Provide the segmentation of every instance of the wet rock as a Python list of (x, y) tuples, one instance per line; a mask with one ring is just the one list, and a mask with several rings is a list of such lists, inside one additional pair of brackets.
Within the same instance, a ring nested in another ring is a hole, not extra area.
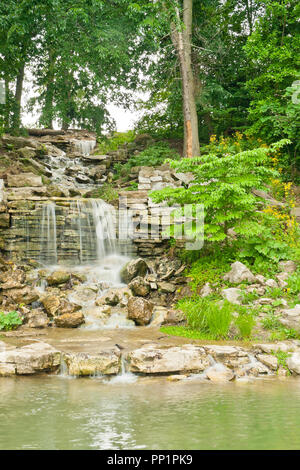
[(0, 374), (11, 371), (9, 375), (21, 375), (34, 374), (44, 372), (53, 372), (57, 371), (60, 365), (60, 352), (48, 344), (42, 342), (38, 342), (22, 347), (11, 350), (0, 352)]
[(60, 300), (57, 296), (49, 294), (44, 296), (40, 299), (48, 315), (52, 317), (57, 313), (60, 307)]
[(0, 216), (0, 228), (9, 228), (10, 226), (10, 215), (7, 213), (1, 213)]
[(290, 260), (286, 261), (283, 261), (279, 262), (279, 266), (281, 271), (287, 273), (294, 273), (297, 269), (297, 265), (294, 261)]
[(2, 292), (2, 296), (6, 298), (11, 302), (13, 302), (16, 304), (21, 304), (28, 305), (34, 302), (39, 299), (39, 296), (37, 292), (33, 288), (28, 286), (25, 286), (21, 288), (17, 288), (3, 289)]
[(236, 304), (240, 305), (241, 303), (242, 296), (242, 292), (240, 289), (236, 288), (229, 288), (225, 289), (222, 289), (221, 294), (223, 298), (234, 304)]
[(49, 277), (48, 275), (47, 279), (46, 279), (49, 286), (61, 285), (69, 281), (71, 276), (69, 272), (64, 271), (60, 270), (61, 271), (57, 271), (53, 272)]
[(8, 271), (0, 273), (0, 288), (5, 289), (20, 288), (24, 286), (25, 278), (25, 272), (19, 269), (13, 269)]
[(180, 372), (186, 373), (189, 372), (201, 372), (210, 364), (203, 348), (198, 346), (190, 345), (185, 345), (181, 347), (157, 348), (150, 345), (133, 351), (126, 356), (129, 363), (129, 371), (146, 374), (172, 374)]
[(242, 263), (238, 261), (237, 261), (231, 265), (231, 271), (224, 275), (224, 280), (226, 280), (234, 284), (242, 283), (243, 281), (247, 281), (251, 283), (255, 283), (255, 277), (247, 267)]
[(50, 321), (48, 317), (43, 311), (42, 309), (32, 309), (26, 316), (26, 322), (28, 327), (33, 328), (44, 328), (48, 326)]
[(19, 153), (20, 157), (28, 159), (34, 158), (36, 155), (36, 149), (35, 149), (31, 147), (26, 146), (24, 147), (23, 147), (18, 150), (18, 155)]
[(288, 357), (287, 361), (287, 365), (290, 371), (300, 375), (300, 352), (295, 352), (290, 356), (292, 357)]
[(217, 364), (213, 366), (206, 369), (205, 373), (208, 379), (213, 382), (228, 382), (234, 379), (235, 376), (232, 370), (221, 364)]
[(64, 353), (63, 358), (67, 365), (69, 374), (75, 376), (85, 376), (108, 375), (119, 374), (121, 367), (121, 357), (120, 352), (117, 348), (112, 350), (105, 350), (95, 354), (83, 353)]
[(131, 290), (134, 296), (139, 296), (144, 297), (148, 295), (150, 291), (150, 286), (142, 277), (138, 276), (139, 277), (136, 277), (130, 282), (128, 286)]
[(217, 361), (222, 361), (226, 359), (228, 359), (247, 356), (247, 352), (241, 348), (240, 347), (221, 345), (206, 345), (202, 347), (205, 349), (206, 353), (210, 355)]
[(148, 265), (147, 264), (142, 258), (140, 258), (131, 261), (125, 265), (120, 274), (122, 282), (126, 283), (127, 284), (133, 279), (138, 276), (143, 277), (146, 275), (148, 269)]
[(273, 370), (277, 370), (278, 366), (278, 360), (274, 355), (268, 354), (258, 354), (257, 357), (258, 360), (262, 363), (269, 368)]
[(111, 288), (109, 290), (96, 300), (95, 304), (98, 306), (101, 306), (106, 304), (111, 306), (115, 306), (120, 302), (120, 298), (119, 291), (117, 288)]
[(38, 176), (33, 173), (20, 173), (22, 174), (14, 175), (7, 175), (7, 183), (8, 187), (20, 188), (27, 187), (38, 187), (43, 186), (43, 184), (41, 176)]
[(76, 328), (83, 324), (86, 321), (82, 312), (75, 312), (73, 313), (67, 313), (57, 316), (54, 318), (54, 322), (56, 327), (65, 328)]
[(138, 325), (146, 325), (150, 323), (152, 316), (153, 308), (153, 304), (149, 301), (141, 297), (131, 297), (128, 302), (128, 319), (132, 320)]
[(174, 293), (176, 289), (176, 286), (174, 284), (167, 282), (158, 282), (158, 286), (159, 290), (163, 293)]

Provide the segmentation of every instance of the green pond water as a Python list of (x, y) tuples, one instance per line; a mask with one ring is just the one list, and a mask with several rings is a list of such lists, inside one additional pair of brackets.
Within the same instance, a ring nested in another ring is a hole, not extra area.
[(293, 379), (264, 381), (258, 380), (252, 383), (232, 383), (221, 385), (197, 381), (169, 382), (165, 379), (141, 379), (133, 383), (104, 383), (98, 379), (70, 379), (61, 377), (25, 378), (0, 378), (0, 449), (190, 449), (300, 449), (300, 380)]

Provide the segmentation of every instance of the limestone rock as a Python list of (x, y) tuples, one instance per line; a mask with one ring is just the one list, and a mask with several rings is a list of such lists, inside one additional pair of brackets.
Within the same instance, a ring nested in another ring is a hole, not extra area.
[(41, 176), (38, 176), (33, 173), (20, 173), (22, 174), (14, 175), (7, 175), (7, 183), (8, 187), (20, 188), (27, 187), (38, 187), (43, 186), (43, 184)]
[(279, 262), (279, 266), (281, 271), (287, 273), (294, 273), (297, 269), (297, 265), (294, 261), (290, 260), (288, 261), (283, 261)]
[(283, 309), (281, 312), (282, 318), (279, 318), (279, 321), (286, 327), (294, 329), (299, 332), (300, 330), (300, 304), (297, 304), (294, 308), (290, 309)]
[(217, 364), (205, 370), (205, 375), (206, 373), (207, 378), (213, 382), (227, 382), (233, 380), (235, 376), (232, 370), (221, 364)]
[(12, 372), (14, 368), (14, 374), (21, 375), (34, 374), (44, 372), (53, 372), (59, 369), (60, 363), (60, 352), (48, 344), (42, 342), (38, 342), (22, 347), (11, 350), (0, 352), (0, 376), (3, 368)]
[(95, 354), (83, 353), (64, 353), (63, 358), (67, 365), (69, 374), (75, 376), (109, 375), (118, 374), (121, 368), (121, 362), (120, 351), (116, 349), (111, 350), (105, 350)]
[(167, 282), (158, 282), (158, 286), (160, 291), (163, 293), (174, 293), (176, 289), (176, 286), (174, 284)]
[(128, 286), (131, 290), (134, 296), (139, 296), (144, 297), (148, 295), (150, 291), (150, 286), (142, 277), (138, 276), (139, 277), (136, 277), (130, 282)]
[(49, 320), (48, 316), (44, 313), (42, 309), (32, 309), (26, 316), (26, 318), (27, 326), (31, 328), (44, 328), (48, 326), (49, 324)]
[(39, 299), (39, 296), (37, 292), (33, 288), (28, 286), (25, 286), (21, 288), (17, 288), (3, 289), (2, 291), (2, 295), (11, 301), (17, 304), (23, 304), (28, 305), (35, 301)]
[(54, 319), (55, 326), (62, 328), (76, 328), (83, 324), (85, 321), (84, 316), (82, 312), (76, 312), (72, 313), (66, 313), (59, 316), (56, 316)]
[(211, 287), (209, 282), (208, 282), (201, 288), (200, 292), (200, 296), (202, 297), (206, 297), (212, 294), (213, 293), (213, 289)]
[(57, 271), (53, 272), (50, 276), (48, 276), (46, 280), (47, 280), (48, 285), (53, 286), (63, 284), (69, 281), (71, 276), (69, 272), (64, 271), (60, 270), (61, 271)]
[(231, 265), (231, 271), (224, 275), (224, 280), (228, 280), (230, 282), (236, 284), (244, 282), (242, 281), (247, 281), (251, 283), (255, 283), (255, 277), (247, 267), (242, 263), (238, 261), (237, 261)]
[(257, 359), (262, 363), (269, 368), (273, 370), (277, 370), (278, 366), (278, 360), (276, 357), (276, 356), (269, 354), (259, 354), (258, 356), (257, 354)]
[(288, 357), (287, 361), (287, 365), (290, 371), (291, 371), (299, 375), (300, 375), (300, 352), (295, 352), (290, 356), (292, 357)]
[(147, 264), (142, 258), (140, 258), (131, 261), (125, 265), (120, 274), (122, 282), (127, 283), (127, 284), (133, 279), (138, 276), (143, 277), (146, 275), (148, 269), (148, 265)]
[(225, 289), (222, 289), (221, 294), (223, 298), (234, 304), (241, 304), (241, 300), (242, 292), (240, 289), (236, 288), (229, 288)]
[(119, 289), (115, 288), (114, 288), (109, 289), (109, 290), (96, 300), (95, 304), (98, 306), (101, 306), (106, 304), (112, 306), (116, 306), (120, 301)]
[(131, 297), (128, 302), (128, 319), (132, 320), (138, 325), (146, 325), (150, 323), (152, 316), (153, 304), (147, 300), (141, 297)]
[(209, 362), (202, 347), (191, 345), (185, 345), (181, 347), (157, 348), (150, 345), (133, 351), (128, 354), (127, 359), (129, 362), (129, 371), (146, 374), (172, 374), (180, 372), (196, 372), (203, 371), (208, 366)]
[(283, 272), (277, 275), (276, 274), (276, 278), (278, 282), (280, 288), (284, 288), (287, 287), (288, 283), (286, 282), (289, 276), (289, 273)]
[(49, 294), (47, 295), (46, 295), (41, 298), (41, 302), (43, 305), (48, 315), (52, 317), (53, 316), (58, 312), (60, 305), (60, 300), (57, 296)]
[(277, 288), (278, 286), (277, 282), (273, 279), (269, 279), (265, 281), (265, 285), (268, 287), (273, 288)]

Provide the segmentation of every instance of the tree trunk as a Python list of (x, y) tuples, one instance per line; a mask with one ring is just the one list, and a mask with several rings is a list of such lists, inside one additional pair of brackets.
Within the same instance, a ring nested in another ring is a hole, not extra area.
[(23, 87), (25, 64), (22, 64), (19, 70), (19, 72), (17, 78), (15, 96), (14, 110), (13, 121), (13, 129), (18, 130), (21, 126), (21, 102)]
[(43, 111), (43, 115), (41, 121), (44, 126), (49, 129), (53, 129), (53, 108), (54, 90), (53, 86), (54, 82), (54, 76), (55, 58), (51, 50), (49, 50), (49, 63), (47, 77), (46, 91), (44, 108)]
[(176, 24), (171, 24), (171, 34), (173, 43), (178, 55), (180, 66), (182, 83), (183, 101), (184, 125), (184, 155), (189, 158), (200, 155), (200, 151), (198, 129), (198, 121), (195, 98), (195, 85), (192, 67), (191, 50), (192, 22), (193, 0), (184, 0), (183, 13), (183, 18), (184, 28), (182, 28), (179, 8), (176, 6)]
[(10, 127), (10, 114), (11, 110), (10, 107), (11, 103), (10, 98), (9, 84), (9, 80), (8, 77), (5, 77), (5, 102), (4, 121), (4, 126), (7, 131)]

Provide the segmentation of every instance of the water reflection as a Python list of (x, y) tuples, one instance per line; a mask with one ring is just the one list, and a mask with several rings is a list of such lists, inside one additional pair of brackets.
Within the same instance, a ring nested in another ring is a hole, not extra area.
[(298, 431), (300, 423), (300, 382), (296, 380), (281, 381), (259, 381), (242, 387), (237, 384), (218, 385), (194, 381), (190, 382), (169, 383), (164, 379), (144, 379), (131, 383), (104, 383), (100, 380), (82, 379), (67, 380), (60, 377), (36, 378), (0, 379), (0, 449), (140, 449), (295, 449), (300, 447), (300, 437)]

